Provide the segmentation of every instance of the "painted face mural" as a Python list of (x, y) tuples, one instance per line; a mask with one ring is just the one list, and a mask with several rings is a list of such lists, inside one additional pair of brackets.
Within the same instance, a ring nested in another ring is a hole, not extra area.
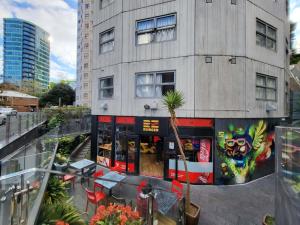
[(235, 183), (243, 183), (247, 181), (253, 174), (256, 168), (257, 162), (262, 162), (268, 159), (271, 155), (271, 147), (274, 137), (274, 133), (272, 132), (268, 134), (267, 131), (267, 124), (262, 120), (255, 124), (249, 125), (245, 127), (236, 127), (232, 124), (228, 125), (228, 130), (224, 131), (219, 131), (217, 134), (217, 139), (218, 157), (221, 161), (219, 170), (221, 174), (222, 179), (226, 180), (235, 179)]

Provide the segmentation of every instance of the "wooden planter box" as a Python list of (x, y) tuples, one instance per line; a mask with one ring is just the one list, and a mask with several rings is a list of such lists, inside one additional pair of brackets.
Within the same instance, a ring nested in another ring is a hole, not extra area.
[(192, 215), (187, 212), (186, 213), (186, 225), (198, 225), (198, 223), (200, 216), (200, 206), (197, 205), (193, 203), (191, 203), (192, 207), (194, 207), (196, 211), (194, 214), (195, 215)]

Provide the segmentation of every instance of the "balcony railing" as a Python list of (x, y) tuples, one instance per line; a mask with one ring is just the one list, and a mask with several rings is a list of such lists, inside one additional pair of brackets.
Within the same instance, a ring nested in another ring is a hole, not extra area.
[[(128, 206), (134, 211), (138, 212), (141, 219), (141, 224), (151, 225), (157, 223), (154, 221), (160, 221), (160, 224), (169, 225), (184, 224), (184, 199), (180, 198), (167, 187), (163, 187), (157, 183), (155, 179), (146, 181), (150, 184), (139, 190), (140, 181), (134, 177), (127, 177), (117, 185), (111, 192), (105, 189), (98, 189), (95, 191), (101, 191), (105, 194), (105, 198), (97, 206), (89, 202), (89, 207), (86, 208), (87, 199), (86, 188), (94, 192), (94, 181), (115, 182), (114, 180), (107, 179), (99, 177), (96, 180), (94, 177), (76, 173), (73, 173), (68, 175), (74, 176), (74, 184), (72, 179), (66, 188), (68, 200), (61, 199), (59, 205), (67, 204), (76, 209), (79, 220), (87, 224), (93, 217), (96, 212), (96, 207), (103, 205), (108, 206), (112, 204)], [(52, 188), (47, 188), (48, 179), (58, 179), (62, 180), (66, 174), (58, 171), (44, 169), (32, 168), (26, 170), (7, 175), (0, 177), (0, 216), (1, 220), (0, 223), (4, 225), (13, 224), (17, 225), (22, 224), (39, 224), (48, 220), (45, 214), (49, 209), (46, 207), (53, 207), (45, 201)], [(50, 219), (57, 220), (63, 220), (63, 215), (58, 216), (56, 215)]]

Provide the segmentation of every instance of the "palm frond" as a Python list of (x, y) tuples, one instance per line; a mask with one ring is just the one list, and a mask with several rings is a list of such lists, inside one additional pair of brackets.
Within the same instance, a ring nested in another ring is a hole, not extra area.
[(163, 105), (167, 107), (169, 112), (172, 114), (176, 111), (175, 110), (183, 106), (185, 102), (184, 101), (184, 97), (182, 93), (182, 92), (175, 90), (173, 91), (169, 91), (163, 96), (163, 100), (162, 101)]

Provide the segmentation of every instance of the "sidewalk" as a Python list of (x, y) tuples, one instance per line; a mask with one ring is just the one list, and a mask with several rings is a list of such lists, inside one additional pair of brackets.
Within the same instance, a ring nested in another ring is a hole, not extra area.
[[(275, 187), (275, 175), (270, 175), (248, 184), (232, 186), (193, 185), (192, 188), (191, 198), (193, 202), (198, 203), (201, 207), (201, 211), (199, 225), (261, 225), (263, 216), (267, 213), (274, 215)], [(149, 179), (149, 181), (153, 186), (157, 186), (169, 190), (172, 183), (154, 178), (147, 178), (140, 176), (128, 176), (126, 182), (133, 184), (139, 184), (140, 181), (144, 179)], [(79, 184), (73, 193), (75, 202), (79, 208), (84, 209), (86, 198), (85, 194), (79, 186)], [(125, 185), (123, 184), (121, 189), (116, 191), (120, 191), (120, 195), (126, 197), (127, 200), (135, 200), (135, 187), (131, 185)], [(91, 213), (88, 217), (92, 215)]]

